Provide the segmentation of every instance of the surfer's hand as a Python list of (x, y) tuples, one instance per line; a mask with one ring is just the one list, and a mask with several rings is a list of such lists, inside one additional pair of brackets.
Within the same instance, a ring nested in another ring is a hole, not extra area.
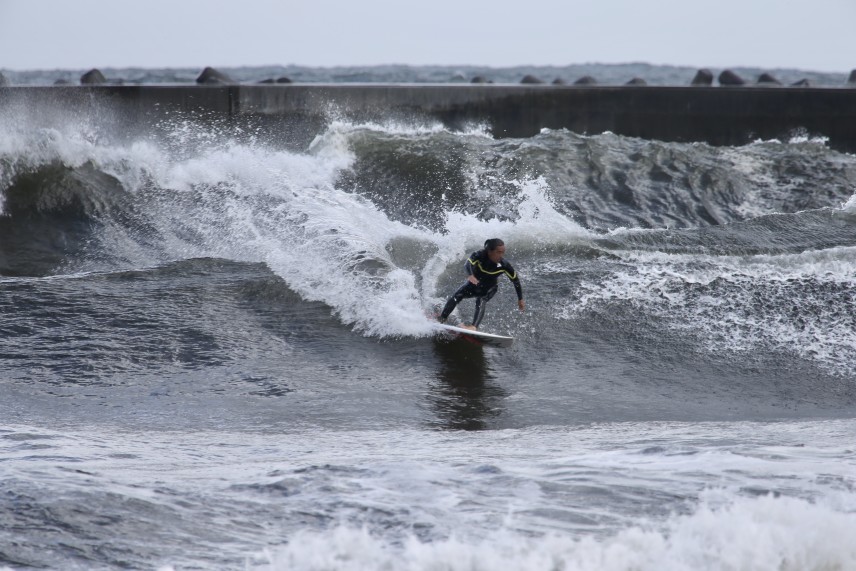
[(474, 285), (478, 285), (479, 284), (479, 280), (473, 275), (469, 275), (467, 278), (467, 279), (470, 283)]
[(519, 300), (518, 302), (518, 306), (520, 311), (524, 311), (526, 306), (526, 305), (524, 300)]

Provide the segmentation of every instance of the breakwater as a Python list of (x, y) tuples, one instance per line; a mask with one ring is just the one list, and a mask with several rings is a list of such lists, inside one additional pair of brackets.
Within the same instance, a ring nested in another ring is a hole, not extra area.
[(426, 84), (288, 84), (280, 85), (143, 85), (29, 86), (0, 88), (0, 107), (16, 105), (36, 110), (106, 108), (138, 130), (167, 116), (187, 115), (204, 119), (245, 121), (276, 134), (283, 142), (302, 145), (333, 118), (342, 117), (359, 120), (438, 120), (452, 130), (475, 124), (485, 125), (495, 137), (529, 137), (544, 128), (565, 129), (586, 135), (610, 131), (621, 135), (668, 141), (695, 141), (718, 145), (740, 145), (756, 139), (785, 139), (798, 134), (827, 137), (830, 147), (847, 152), (856, 152), (856, 87), (828, 88), (765, 86), (673, 87), (634, 85), (615, 86)]

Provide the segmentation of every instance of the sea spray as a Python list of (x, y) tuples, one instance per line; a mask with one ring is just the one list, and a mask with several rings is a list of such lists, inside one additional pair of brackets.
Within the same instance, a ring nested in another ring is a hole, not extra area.
[(363, 528), (337, 527), (325, 532), (304, 531), (291, 538), (287, 547), (272, 549), (259, 556), (270, 563), (253, 565), (254, 570), (277, 571), (288, 569), (349, 571), (446, 569), (456, 571), (491, 571), (497, 569), (587, 571), (594, 569), (609, 571), (681, 571), (688, 569), (719, 571), (738, 569), (749, 571), (823, 571), (829, 569), (848, 569), (856, 565), (856, 548), (850, 540), (856, 531), (856, 516), (801, 500), (768, 496), (755, 499), (739, 499), (718, 508), (702, 505), (691, 515), (676, 515), (661, 524), (638, 525), (602, 539), (570, 537), (548, 533), (540, 538), (519, 534), (507, 529), (497, 529), (490, 538), (475, 542), (452, 537), (446, 540), (423, 542), (412, 536), (400, 544), (390, 544)]

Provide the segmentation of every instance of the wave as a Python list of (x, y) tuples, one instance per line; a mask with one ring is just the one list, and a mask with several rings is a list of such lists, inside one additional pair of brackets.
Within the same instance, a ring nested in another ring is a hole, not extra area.
[[(17, 153), (2, 158), (9, 166), (4, 184), (4, 229), (15, 237), (19, 245), (6, 249), (5, 274), (104, 271), (142, 268), (197, 257), (216, 257), (245, 262), (263, 262), (306, 300), (324, 301), (342, 322), (370, 335), (426, 335), (430, 325), (422, 316), (425, 292), (431, 292), (446, 260), (459, 259), (492, 233), (538, 241), (556, 225), (539, 223), (552, 213), (538, 183), (519, 183), (521, 190), (514, 203), (521, 221), (499, 220), (440, 206), (438, 210), (445, 220), (442, 229), (400, 221), (386, 211), (390, 203), (376, 200), (339, 182), (355, 160), (353, 149), (365, 134), (381, 132), (385, 137), (435, 138), (452, 136), (432, 126), (422, 128), (334, 125), (303, 154), (233, 141), (212, 140), (206, 128), (183, 123), (169, 132), (173, 140), (164, 146), (154, 141), (138, 141), (129, 145), (103, 144), (80, 135), (76, 124), (29, 134), (18, 132)], [(32, 269), (33, 245), (40, 242), (32, 231), (34, 220), (64, 237), (61, 244), (50, 241), (41, 269)], [(414, 263), (402, 255), (406, 244), (418, 245), (428, 258)], [(178, 140), (185, 151), (176, 158), (168, 150)], [(564, 226), (579, 227), (562, 219)]]
[(815, 362), (831, 373), (852, 377), (856, 372), (853, 363), (856, 358), (856, 323), (849, 309), (856, 300), (852, 293), (856, 284), (855, 246), (776, 255), (728, 256), (650, 252), (620, 252), (616, 263), (603, 275), (582, 280), (576, 298), (562, 305), (559, 315), (564, 319), (575, 320), (617, 304), (630, 306), (637, 319), (656, 323), (697, 342), (710, 355), (745, 353), (764, 355), (780, 353), (796, 355), (809, 362)]
[(292, 537), (286, 547), (273, 549), (259, 558), (268, 561), (253, 567), (273, 571), (282, 569), (325, 570), (412, 569), (488, 570), (504, 568), (541, 570), (545, 569), (625, 571), (701, 569), (743, 569), (749, 571), (798, 571), (852, 568), (856, 563), (856, 548), (850, 539), (856, 531), (856, 515), (799, 499), (768, 496), (754, 499), (738, 499), (725, 506), (703, 505), (692, 515), (674, 515), (663, 525), (641, 525), (624, 530), (607, 539), (583, 538), (549, 534), (543, 537), (529, 537), (501, 528), (489, 539), (473, 542), (457, 537), (425, 544), (412, 536), (400, 545), (392, 545), (363, 529), (340, 527), (325, 532), (303, 531)]
[[(68, 426), (46, 429), (30, 425), (7, 426), (0, 442), (6, 456), (12, 460), (2, 501), (8, 502), (13, 520), (28, 522), (26, 547), (6, 553), (43, 566), (67, 567), (81, 561), (105, 565), (171, 563), (178, 568), (219, 564), (234, 567), (251, 558), (246, 567), (261, 569), (511, 568), (534, 569), (850, 569), (856, 555), (850, 538), (856, 529), (852, 467), (852, 420), (812, 422), (615, 423), (476, 432), (385, 429), (326, 430), (289, 423), (285, 431), (234, 431), (218, 426), (209, 431), (148, 427), (141, 431)], [(90, 542), (80, 542), (86, 551), (55, 550), (56, 529), (84, 538), (98, 536), (102, 551)], [(134, 531), (154, 520), (173, 522), (152, 540), (138, 541)], [(196, 549), (188, 551), (175, 537), (192, 537)], [(105, 519), (125, 523), (104, 528)], [(49, 483), (54, 494), (39, 493)]]
[[(849, 214), (856, 159), (828, 150), (821, 141), (763, 142), (736, 149), (646, 141), (607, 134), (592, 136), (546, 130), (531, 139), (492, 139), (481, 126), (454, 133), (437, 124), (356, 124), (335, 120), (303, 151), (286, 150), (207, 125), (179, 119), (159, 125), (160, 133), (120, 142), (93, 117), (48, 121), (3, 117), (5, 130), (0, 142), (2, 214), (0, 218), (0, 273), (9, 276), (132, 270), (200, 257), (265, 264), (303, 299), (324, 302), (345, 325), (371, 336), (428, 335), (429, 327), (422, 310), (440, 301), (460, 278), (460, 260), (488, 237), (501, 236), (511, 244), (512, 258), (537, 268), (546, 253), (560, 255), (560, 265), (577, 268), (579, 257), (616, 256), (623, 263), (604, 284), (600, 270), (581, 281), (575, 306), (564, 305), (562, 316), (577, 315), (599, 300), (672, 299), (667, 304), (652, 301), (647, 310), (680, 319), (709, 315), (711, 329), (724, 320), (738, 331), (750, 328), (782, 346), (797, 342), (806, 355), (835, 354), (848, 325), (841, 315), (846, 296), (828, 285), (815, 286), (813, 276), (800, 276), (796, 284), (770, 286), (760, 274), (739, 287), (727, 278), (736, 275), (728, 256), (791, 254), (856, 244), (856, 233)], [(721, 280), (697, 295), (673, 293), (689, 286), (675, 277), (675, 260), (657, 257), (658, 252), (695, 257), (678, 265), (723, 267)], [(760, 290), (782, 311), (797, 298), (804, 301), (833, 340), (829, 346), (802, 311), (793, 319), (744, 305)], [(704, 302), (736, 294), (740, 302)], [(747, 346), (745, 339), (730, 344), (733, 349)]]

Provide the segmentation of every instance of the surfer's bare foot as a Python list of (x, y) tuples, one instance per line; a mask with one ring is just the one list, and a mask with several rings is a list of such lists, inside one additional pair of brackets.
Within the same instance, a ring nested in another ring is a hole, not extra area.
[(461, 326), (462, 328), (474, 331), (477, 331), (477, 327), (473, 325), (465, 324)]

